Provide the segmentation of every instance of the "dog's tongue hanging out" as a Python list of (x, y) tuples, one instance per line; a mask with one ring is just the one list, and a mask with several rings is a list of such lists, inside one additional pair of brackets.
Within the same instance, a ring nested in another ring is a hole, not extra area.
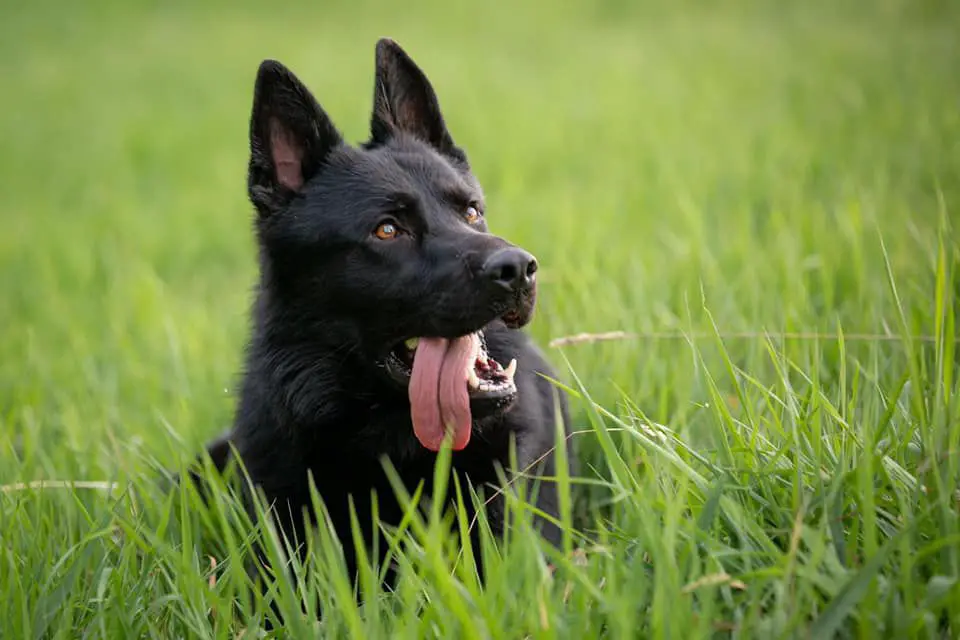
[(414, 432), (421, 444), (429, 450), (438, 451), (448, 428), (452, 433), (452, 449), (462, 450), (469, 442), (471, 431), (471, 417), (467, 381), (467, 367), (472, 367), (479, 347), (479, 338), (475, 333), (452, 340), (441, 338), (421, 338), (416, 349), (409, 386), (409, 395)]

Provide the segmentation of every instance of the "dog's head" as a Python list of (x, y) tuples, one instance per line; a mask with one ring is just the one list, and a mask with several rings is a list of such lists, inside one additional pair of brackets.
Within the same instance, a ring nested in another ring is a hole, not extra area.
[(348, 145), (309, 90), (281, 63), (266, 60), (258, 70), (250, 130), (249, 197), (256, 207), (265, 287), (278, 314), (295, 324), (302, 339), (324, 341), (329, 326), (350, 327), (348, 351), (369, 365), (371, 376), (408, 394), (416, 435), (427, 448), (437, 449), (445, 433), (451, 431), (454, 449), (463, 448), (469, 439), (471, 419), (505, 409), (516, 397), (515, 364), (494, 361), (486, 352), (482, 330), (495, 322), (517, 329), (529, 322), (535, 305), (537, 261), (531, 254), (488, 232), (483, 194), (463, 151), (455, 144), (445, 124), (434, 90), (422, 71), (394, 41), (382, 39), (376, 45), (376, 73), (370, 141), (359, 147)]

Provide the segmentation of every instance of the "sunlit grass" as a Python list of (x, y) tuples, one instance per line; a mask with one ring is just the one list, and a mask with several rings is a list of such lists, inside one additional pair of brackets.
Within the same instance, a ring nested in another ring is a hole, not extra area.
[[(0, 32), (4, 98), (0, 103), (0, 285), (0, 624), (0, 637), (251, 637), (276, 606), (286, 617), (286, 637), (494, 638), (555, 637), (952, 637), (960, 627), (960, 422), (956, 343), (960, 257), (956, 212), (960, 203), (958, 14), (945, 3), (793, 3), (730, 2), (712, 9), (684, 3), (449, 4), (289, 3), (281, 8), (239, 5), (54, 4), (48, 0), (5, 10)], [(372, 95), (373, 43), (383, 34), (396, 38), (429, 73), (453, 132), (485, 186), (492, 228), (534, 252), (542, 265), (540, 303), (531, 331), (556, 365), (573, 407), (573, 446), (582, 466), (561, 511), (567, 533), (562, 550), (543, 547), (530, 525), (530, 501), (507, 492), (516, 525), (503, 543), (484, 537), (484, 583), (464, 537), (486, 523), (467, 519), (463, 503), (490, 498), (458, 485), (459, 513), (414, 510), (399, 529), (379, 532), (401, 576), (394, 594), (381, 591), (380, 568), (361, 557), (357, 602), (337, 544), (321, 519), (306, 562), (262, 594), (245, 570), (252, 540), (262, 536), (269, 558), (282, 565), (289, 544), (251, 522), (227, 487), (208, 508), (191, 490), (162, 491), (162, 469), (177, 470), (230, 422), (255, 270), (251, 209), (245, 200), (246, 134), (254, 72), (261, 58), (278, 57), (305, 80), (351, 140), (365, 138)], [(608, 332), (613, 339), (547, 346), (564, 335)]]

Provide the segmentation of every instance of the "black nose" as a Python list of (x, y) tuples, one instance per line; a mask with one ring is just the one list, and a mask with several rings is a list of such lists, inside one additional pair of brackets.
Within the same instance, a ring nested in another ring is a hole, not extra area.
[(511, 292), (515, 292), (530, 288), (533, 283), (538, 264), (534, 256), (518, 247), (509, 247), (496, 252), (487, 259), (482, 268), (482, 275)]

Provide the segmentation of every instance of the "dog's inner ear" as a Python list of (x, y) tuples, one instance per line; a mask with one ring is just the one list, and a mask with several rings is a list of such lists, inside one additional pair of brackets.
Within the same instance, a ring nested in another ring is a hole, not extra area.
[(317, 173), (331, 151), (342, 142), (342, 137), (313, 96), (294, 74), (278, 62), (268, 60), (263, 62), (258, 71), (254, 93), (254, 102), (250, 128), (250, 156), (248, 184), (250, 198), (262, 215), (269, 215), (289, 201), (290, 196), (301, 189)]
[(396, 43), (388, 39), (381, 39), (376, 46), (376, 75), (373, 113), (371, 121), (371, 134), (374, 143), (382, 144), (399, 133), (409, 134), (431, 145), (438, 151), (462, 160), (462, 151), (456, 147), (446, 127), (435, 92), (424, 73)]
[(304, 150), (303, 145), (298, 143), (293, 133), (284, 127), (278, 118), (272, 117), (269, 122), (270, 140), (270, 153), (273, 160), (277, 180), (279, 184), (291, 190), (296, 191), (300, 190), (304, 183), (303, 162)]

